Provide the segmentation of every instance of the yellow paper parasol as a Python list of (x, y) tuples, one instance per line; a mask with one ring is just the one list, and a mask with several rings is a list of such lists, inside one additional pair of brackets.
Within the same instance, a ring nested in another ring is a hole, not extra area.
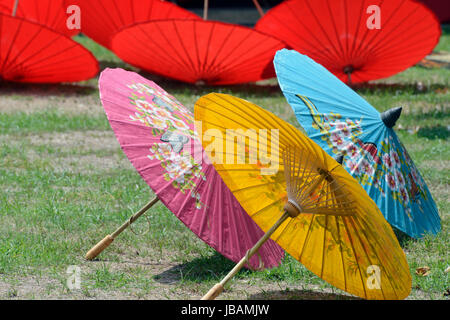
[[(195, 104), (195, 117), (198, 131), (203, 133), (202, 144), (213, 160), (216, 169), (245, 210), (266, 233), (260, 243), (271, 237), (292, 256), (314, 273), (337, 288), (366, 299), (403, 299), (408, 296), (411, 289), (411, 277), (405, 256), (391, 228), (375, 204), (356, 180), (351, 177), (343, 167), (297, 129), (269, 112), (249, 102), (229, 95), (212, 93), (200, 98)], [(215, 298), (222, 291), (225, 284), (242, 266), (256, 249), (252, 248), (221, 283), (217, 284), (202, 298), (207, 299)], [(235, 149), (235, 141), (241, 141)], [(243, 155), (239, 150), (245, 150)]]

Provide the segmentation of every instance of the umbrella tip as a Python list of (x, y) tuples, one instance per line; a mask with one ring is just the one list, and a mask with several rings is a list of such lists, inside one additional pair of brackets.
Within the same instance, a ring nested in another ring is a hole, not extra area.
[(393, 127), (400, 116), (402, 109), (402, 107), (395, 107), (397, 108), (393, 108), (381, 113), (380, 116), (385, 125), (389, 128), (391, 128)]
[(340, 153), (340, 154), (335, 155), (334, 158), (338, 163), (342, 165), (343, 164), (344, 156), (344, 155)]

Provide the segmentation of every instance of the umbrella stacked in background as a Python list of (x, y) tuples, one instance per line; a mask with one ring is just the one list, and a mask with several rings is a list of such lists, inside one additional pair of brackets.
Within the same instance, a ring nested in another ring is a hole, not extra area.
[[(0, 13), (0, 79), (15, 82), (47, 83), (72, 82), (86, 80), (95, 76), (99, 69), (98, 63), (94, 56), (85, 48), (61, 32), (62, 27), (66, 22), (62, 5), (59, 1), (57, 6), (50, 5), (50, 1), (40, 1), (41, 7), (35, 12), (36, 1), (26, 1), (22, 3), (17, 0), (10, 0), (8, 5), (7, 0), (1, 2), (2, 13)], [(25, 16), (22, 18), (14, 15), (19, 13)], [(60, 12), (54, 8), (61, 8)], [(8, 8), (12, 12), (5, 12)], [(43, 10), (47, 7), (48, 11)], [(53, 26), (58, 30), (52, 29)], [(37, 19), (38, 22), (32, 21)]]
[[(78, 34), (80, 30), (74, 29), (69, 29), (66, 23), (67, 17), (65, 4), (64, 0), (19, 0), (17, 3), (16, 14), (15, 16), (43, 25), (53, 30), (68, 36), (72, 36)], [(14, 10), (15, 4), (15, 0), (0, 0), (0, 13), (9, 14), (11, 15)]]
[(276, 38), (247, 27), (215, 21), (208, 21), (190, 17), (179, 18), (175, 15), (147, 22), (142, 22), (122, 29), (113, 36), (111, 42), (112, 50), (123, 60), (146, 71), (190, 83), (217, 85), (232, 84), (251, 82), (273, 77), (274, 73), (272, 61), (276, 51), (284, 47), (284, 43)]
[(122, 30), (115, 35), (112, 41), (112, 50), (125, 61), (144, 70), (184, 82), (213, 85), (219, 85), (252, 82), (273, 77), (274, 75), (272, 60), (276, 51), (284, 47), (283, 43), (275, 38), (246, 27), (214, 21), (170, 19), (138, 24)]
[[(279, 37), (291, 48), (303, 54), (307, 55), (326, 68), (341, 80), (350, 83), (366, 82), (372, 80), (389, 77), (414, 65), (431, 52), (438, 42), (441, 33), (438, 19), (427, 7), (420, 3), (408, 0), (391, 0), (387, 1), (377, 0), (332, 0), (288, 0), (271, 9), (257, 23), (254, 29)], [(377, 13), (379, 19), (377, 24)]]
[[(141, 22), (147, 22), (152, 20), (169, 19), (201, 19), (197, 15), (174, 4), (169, 2), (158, 0), (98, 0), (94, 1), (90, 0), (65, 0), (67, 4), (75, 4), (80, 7), (82, 14), (81, 27), (83, 33), (98, 43), (107, 48), (111, 49), (111, 39), (114, 34), (123, 28), (128, 27)], [(133, 43), (128, 43), (127, 45), (133, 45)], [(152, 37), (152, 33), (147, 36)]]

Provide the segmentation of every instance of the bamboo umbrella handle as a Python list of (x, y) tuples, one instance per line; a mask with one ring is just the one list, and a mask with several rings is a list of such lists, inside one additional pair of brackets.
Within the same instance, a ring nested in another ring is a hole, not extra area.
[(251, 249), (247, 251), (247, 253), (231, 271), (225, 276), (221, 282), (216, 284), (209, 290), (207, 294), (202, 297), (201, 300), (213, 300), (223, 291), (225, 286), (232, 277), (239, 272), (239, 271), (250, 259), (258, 250), (270, 237), (275, 231), (287, 218), (291, 216), (286, 210), (284, 213), (278, 220)]
[(216, 283), (208, 292), (208, 293), (203, 296), (201, 300), (213, 300), (219, 295), (223, 292), (224, 288), (222, 284), (220, 283)]
[(156, 203), (160, 200), (156, 197), (153, 199), (143, 207), (139, 211), (133, 215), (114, 232), (110, 235), (108, 235), (100, 241), (86, 253), (85, 260), (91, 260), (96, 257), (113, 242), (116, 237), (135, 221), (144, 213), (149, 209)]
[(107, 235), (106, 237), (99, 242), (87, 252), (86, 257), (85, 255), (86, 260), (91, 260), (93, 259), (105, 249), (113, 242), (114, 238), (111, 237), (111, 235)]

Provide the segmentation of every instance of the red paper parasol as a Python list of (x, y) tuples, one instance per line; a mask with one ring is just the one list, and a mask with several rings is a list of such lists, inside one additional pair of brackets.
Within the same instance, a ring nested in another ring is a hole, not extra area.
[(69, 1), (65, 0), (69, 3), (76, 3), (81, 9), (82, 15), (82, 32), (105, 47), (110, 48), (110, 37), (123, 27), (137, 23), (151, 20), (172, 18), (181, 19), (201, 19), (197, 15), (171, 3), (158, 0), (81, 0)]
[(18, 3), (15, 16), (24, 18), (24, 19), (44, 25), (54, 30), (69, 36), (72, 36), (80, 32), (76, 29), (69, 29), (67, 26), (67, 20), (70, 15), (66, 13), (67, 6), (64, 5), (64, 0), (0, 0), (0, 12), (9, 15), (13, 15), (15, 1), (18, 1)]
[(439, 41), (440, 33), (440, 25), (434, 14), (424, 5), (414, 1), (404, 0), (391, 0), (387, 1), (377, 0), (288, 0), (270, 10), (256, 25), (256, 29), (279, 37), (286, 42), (289, 46), (303, 54), (307, 55), (325, 67), (343, 81), (348, 82), (362, 82), (391, 76), (412, 66), (429, 54)]
[(79, 44), (71, 39), (44, 26), (20, 18), (14, 17), (8, 15), (0, 14), (0, 79), (17, 82), (51, 83), (62, 82), (69, 82), (85, 80), (95, 76), (99, 69), (97, 61), (91, 53)]
[(205, 83), (213, 85), (235, 84), (256, 81), (272, 77), (274, 73), (272, 62), (275, 52), (285, 46), (280, 40), (249, 28), (237, 25), (215, 21), (170, 19), (172, 20), (161, 20), (145, 23), (140, 23), (122, 30), (113, 37), (112, 44), (113, 51), (125, 61), (146, 71), (190, 83)]
[(446, 0), (417, 0), (422, 3), (423, 3), (433, 11), (436, 15), (441, 23), (446, 23), (450, 22), (450, 1)]

